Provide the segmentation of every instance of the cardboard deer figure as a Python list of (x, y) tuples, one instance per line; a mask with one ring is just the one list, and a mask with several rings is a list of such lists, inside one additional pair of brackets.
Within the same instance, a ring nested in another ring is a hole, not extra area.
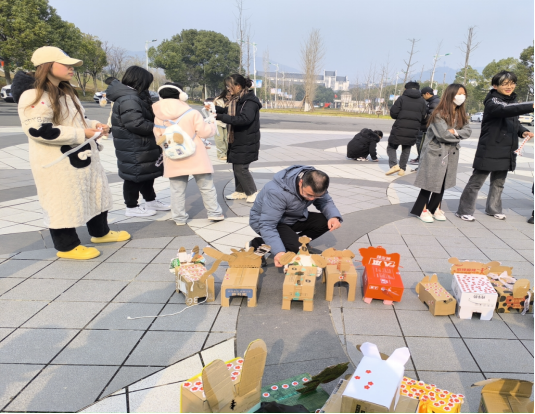
[(363, 275), (363, 300), (370, 305), (372, 299), (376, 299), (383, 300), (384, 305), (391, 305), (393, 301), (401, 301), (404, 290), (403, 283), (398, 269), (400, 261), (400, 257), (399, 253), (387, 254), (386, 250), (380, 246), (359, 249), (365, 269)]
[[(242, 250), (231, 249), (232, 254), (225, 254), (211, 247), (207, 247), (203, 250), (207, 255), (216, 259), (218, 266), (221, 261), (227, 261), (230, 267), (225, 274), (221, 288), (221, 303), (223, 307), (228, 307), (230, 303), (230, 298), (234, 296), (243, 296), (247, 297), (249, 307), (255, 307), (257, 302), (257, 288), (259, 276), (264, 271), (261, 269), (262, 261), (262, 255), (256, 254), (253, 247), (246, 251)], [(261, 249), (260, 253), (264, 253), (269, 252), (271, 246), (263, 245)]]
[(349, 287), (348, 294), (348, 301), (354, 301), (357, 287), (358, 275), (352, 260), (355, 256), (355, 254), (349, 250), (340, 251), (333, 248), (330, 248), (321, 253), (327, 262), (327, 266), (325, 268), (323, 279), (323, 283), (326, 283), (326, 301), (332, 301), (333, 297), (334, 284), (338, 282), (347, 282)]
[(495, 310), (499, 313), (504, 313), (516, 312), (524, 314), (528, 312), (533, 312), (533, 292), (530, 288), (530, 283), (528, 279), (517, 279), (511, 276), (513, 267), (503, 266), (496, 262), (492, 262), (487, 275), (489, 280), (498, 293), (498, 299)]
[(441, 315), (450, 315), (455, 314), (457, 301), (446, 291), (438, 281), (437, 275), (435, 274), (430, 277), (426, 276), (420, 281), (416, 287), (416, 291), (421, 302), (426, 304), (428, 306), (429, 310), (434, 316)]
[(184, 293), (186, 300), (186, 305), (190, 306), (198, 303), (198, 299), (204, 297), (206, 302), (212, 302), (215, 300), (214, 289), (214, 278), (212, 275), (220, 263), (214, 264), (210, 270), (206, 270), (204, 257), (200, 255), (198, 246), (195, 246), (189, 255), (184, 247), (180, 248), (176, 258), (171, 261), (170, 267), (170, 271), (175, 274), (176, 286), (176, 291)]
[(218, 359), (205, 366), (201, 373), (181, 385), (181, 404), (180, 411), (184, 413), (226, 413), (231, 412), (242, 413), (247, 412), (256, 405), (260, 403), (262, 382), (267, 354), (267, 347), (263, 340), (259, 339), (250, 343), (243, 357), (239, 357), (226, 362)]
[(302, 244), (297, 254), (290, 252), (285, 253), (278, 262), (285, 266), (285, 277), (283, 285), (283, 298), (282, 309), (290, 310), (292, 300), (299, 300), (303, 301), (303, 311), (313, 311), (313, 302), (316, 278), (322, 274), (322, 270), (327, 264), (326, 260), (320, 255), (309, 253), (307, 245), (312, 239), (304, 236), (299, 238), (299, 242)]

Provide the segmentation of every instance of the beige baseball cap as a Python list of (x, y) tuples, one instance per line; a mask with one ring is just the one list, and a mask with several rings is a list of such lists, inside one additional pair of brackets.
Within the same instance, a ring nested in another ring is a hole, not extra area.
[(52, 62), (56, 62), (61, 64), (74, 66), (77, 67), (83, 64), (83, 60), (74, 59), (70, 57), (62, 50), (56, 47), (50, 46), (45, 46), (36, 50), (33, 54), (31, 60), (36, 67), (42, 64)]

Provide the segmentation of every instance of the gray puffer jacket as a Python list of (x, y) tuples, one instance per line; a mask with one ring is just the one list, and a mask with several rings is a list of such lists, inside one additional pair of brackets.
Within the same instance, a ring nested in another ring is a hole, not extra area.
[(458, 137), (448, 131), (453, 127), (449, 127), (445, 121), (437, 116), (432, 124), (428, 128), (425, 142), (421, 153), (419, 166), (414, 184), (416, 187), (436, 193), (440, 193), (444, 182), (444, 189), (453, 188), (456, 184), (457, 167), (459, 159), (460, 141), (471, 137), (471, 129), (468, 123), (461, 129), (456, 129)]
[(285, 247), (277, 230), (277, 226), (281, 223), (291, 226), (298, 221), (305, 221), (308, 217), (308, 208), (312, 203), (328, 220), (334, 217), (339, 218), (342, 222), (342, 217), (328, 192), (313, 201), (306, 200), (299, 195), (296, 186), (298, 175), (302, 172), (308, 170), (316, 170), (311, 166), (293, 165), (275, 174), (272, 181), (266, 184), (257, 196), (254, 204), (250, 212), (250, 227), (261, 236), (265, 243), (269, 245), (273, 254), (286, 251)]

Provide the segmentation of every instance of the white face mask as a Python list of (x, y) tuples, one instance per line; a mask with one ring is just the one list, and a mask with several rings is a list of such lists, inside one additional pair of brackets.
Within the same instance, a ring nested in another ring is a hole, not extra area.
[(466, 99), (466, 95), (456, 95), (454, 99), (453, 100), (454, 104), (456, 104), (458, 106), (462, 105), (465, 101)]

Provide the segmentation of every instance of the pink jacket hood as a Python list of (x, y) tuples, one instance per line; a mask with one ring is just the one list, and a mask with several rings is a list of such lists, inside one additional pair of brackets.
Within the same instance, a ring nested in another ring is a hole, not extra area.
[(176, 99), (161, 99), (154, 103), (152, 107), (155, 116), (161, 120), (174, 120), (181, 116), (184, 113), (191, 108), (188, 104), (180, 100)]

